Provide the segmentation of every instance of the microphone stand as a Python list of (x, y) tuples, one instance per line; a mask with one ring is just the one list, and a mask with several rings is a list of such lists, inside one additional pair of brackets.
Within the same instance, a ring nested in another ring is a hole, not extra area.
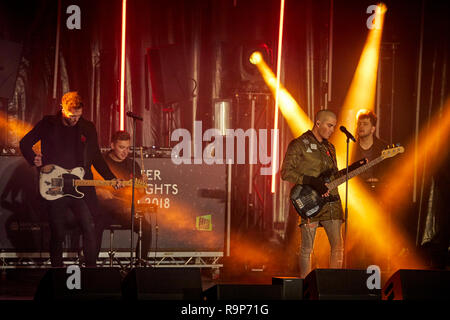
[(132, 144), (133, 144), (132, 148), (133, 152), (132, 161), (132, 187), (131, 220), (131, 228), (130, 263), (130, 270), (133, 266), (134, 262), (133, 254), (134, 250), (133, 251), (134, 239), (134, 231), (135, 209), (135, 175), (136, 167), (135, 163), (136, 131), (136, 124), (137, 120), (141, 120), (142, 122), (142, 118), (133, 114), (130, 111), (126, 114), (133, 119), (133, 130), (132, 134), (133, 138)]
[(134, 249), (133, 251), (134, 237), (134, 229), (135, 207), (135, 174), (135, 156), (136, 128), (136, 123), (137, 119), (133, 117), (133, 140), (132, 145), (133, 143), (132, 170), (132, 188), (131, 219), (131, 235), (130, 264), (130, 269), (133, 267), (134, 263), (133, 255)]
[(347, 146), (346, 155), (346, 166), (345, 195), (345, 216), (344, 221), (345, 225), (344, 232), (344, 240), (343, 247), (344, 245), (343, 260), (343, 267), (345, 270), (347, 262), (346, 254), (347, 256), (346, 249), (346, 240), (348, 224), (348, 183), (349, 177), (348, 179), (349, 161), (349, 149), (350, 139), (348, 135), (346, 141)]

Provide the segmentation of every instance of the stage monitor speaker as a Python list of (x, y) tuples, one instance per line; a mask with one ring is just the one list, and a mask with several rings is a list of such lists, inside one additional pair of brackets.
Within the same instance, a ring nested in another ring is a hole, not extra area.
[(10, 99), (14, 92), (22, 50), (22, 44), (3, 40), (0, 39), (0, 98)]
[(380, 300), (381, 296), (381, 293), (379, 289), (369, 289), (366, 284), (369, 275), (363, 270), (337, 269), (315, 269), (308, 274), (304, 279), (303, 290), (304, 294), (303, 298), (306, 300)]
[(282, 285), (248, 284), (218, 284), (204, 291), (203, 295), (206, 301), (229, 300), (281, 300), (282, 296)]
[(122, 284), (122, 292), (125, 300), (201, 300), (202, 288), (201, 277), (199, 268), (135, 268), (126, 276)]
[(121, 287), (121, 276), (119, 268), (80, 268), (80, 289), (74, 288), (69, 290), (68, 283), (72, 283), (70, 277), (75, 275), (72, 273), (67, 273), (67, 268), (53, 268), (48, 270), (40, 282), (36, 291), (34, 298), (37, 301), (62, 300), (122, 300)]
[(152, 91), (153, 99), (154, 103), (160, 103), (164, 105), (184, 101), (190, 98), (189, 88), (188, 90), (190, 79), (187, 73), (183, 52), (181, 47), (173, 45), (163, 47), (147, 49), (147, 55)]
[(282, 290), (281, 295), (282, 293), (282, 300), (303, 300), (303, 279), (295, 277), (272, 277), (272, 284), (281, 286)]
[(37, 288), (41, 280), (47, 271), (47, 269), (39, 268), (4, 268), (0, 273), (0, 296), (5, 297), (14, 297), (20, 299), (26, 298), (27, 299), (34, 296)]
[(449, 300), (450, 298), (450, 271), (428, 270), (409, 270), (401, 269), (394, 273), (384, 286), (382, 290), (382, 300), (438, 300), (442, 299)]

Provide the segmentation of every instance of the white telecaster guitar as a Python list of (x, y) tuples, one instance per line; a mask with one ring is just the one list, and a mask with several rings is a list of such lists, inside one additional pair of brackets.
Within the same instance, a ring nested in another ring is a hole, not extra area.
[[(84, 193), (78, 191), (77, 186), (113, 186), (118, 182), (114, 180), (83, 180), (85, 172), (82, 167), (78, 167), (71, 169), (65, 169), (59, 166), (50, 164), (51, 165), (46, 165), (41, 168), (39, 182), (39, 189), (42, 197), (47, 200), (55, 200), (65, 196), (70, 196), (76, 198), (84, 198)], [(135, 187), (140, 188), (146, 188), (147, 186), (146, 182), (135, 178)], [(132, 180), (123, 181), (124, 186), (132, 186)]]

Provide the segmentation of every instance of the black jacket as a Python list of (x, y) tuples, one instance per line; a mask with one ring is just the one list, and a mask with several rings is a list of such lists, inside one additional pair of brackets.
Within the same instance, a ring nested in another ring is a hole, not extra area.
[[(364, 181), (370, 178), (377, 178), (381, 182), (385, 173), (386, 173), (387, 167), (390, 161), (388, 159), (373, 167), (359, 175), (359, 178)], [(369, 162), (379, 157), (384, 149), (389, 145), (384, 141), (380, 139), (373, 135), (373, 145), (366, 151), (371, 153), (371, 157), (368, 157)], [(360, 146), (359, 141), (358, 141), (353, 150), (351, 161), (353, 162), (365, 158), (364, 152)]]
[[(57, 115), (52, 115), (46, 116), (36, 124), (34, 128), (23, 137), (20, 142), (20, 148), (23, 155), (30, 165), (34, 166), (34, 158), (36, 154), (32, 149), (33, 145), (41, 140), (41, 149), (43, 165), (52, 164), (54, 159), (58, 159), (60, 151), (55, 148), (56, 140), (62, 138), (57, 136), (57, 127), (61, 122), (62, 115), (60, 111)], [(91, 164), (95, 168), (104, 179), (109, 180), (114, 179), (115, 175), (111, 171), (104, 160), (99, 149), (98, 140), (96, 129), (93, 123), (81, 117), (78, 122), (77, 126), (78, 130), (78, 137), (75, 148), (77, 156), (77, 163), (81, 163), (85, 170), (85, 179), (92, 179)]]

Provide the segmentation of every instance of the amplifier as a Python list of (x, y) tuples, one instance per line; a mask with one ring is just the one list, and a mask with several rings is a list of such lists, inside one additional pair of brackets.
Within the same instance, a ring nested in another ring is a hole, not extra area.
[[(171, 158), (172, 148), (168, 148), (152, 146), (150, 147), (137, 147), (133, 149), (131, 146), (130, 150), (131, 149), (130, 157), (132, 157), (132, 153), (134, 149), (135, 151), (135, 155), (136, 159), (140, 159), (141, 155), (141, 150), (142, 148), (142, 153), (144, 158)], [(108, 152), (112, 149), (108, 148), (101, 148), (101, 152), (103, 153)]]

